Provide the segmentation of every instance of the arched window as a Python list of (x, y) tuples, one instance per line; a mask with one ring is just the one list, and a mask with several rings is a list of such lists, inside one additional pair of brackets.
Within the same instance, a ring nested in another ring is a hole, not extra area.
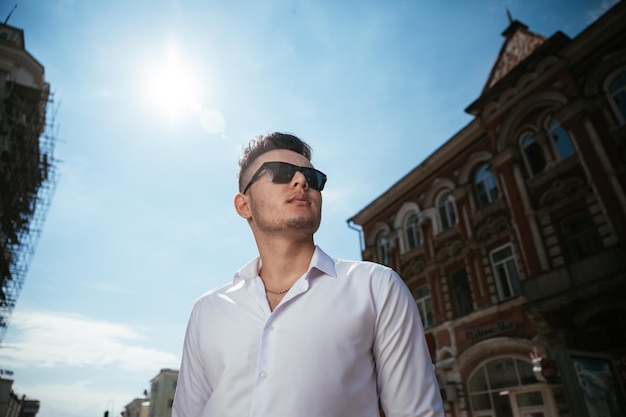
[(420, 218), (418, 214), (411, 214), (407, 219), (405, 226), (405, 232), (407, 241), (407, 245), (409, 250), (416, 248), (422, 244), (422, 237), (420, 228), (419, 224)]
[(488, 169), (488, 165), (484, 163), (477, 172), (475, 180), (476, 188), (478, 195), (479, 202), (481, 207), (484, 207), (494, 202), (499, 197), (499, 193), (495, 179), (491, 172)]
[(615, 78), (612, 82), (609, 87), (609, 94), (617, 113), (618, 119), (621, 125), (626, 124), (626, 72), (623, 72)]
[(548, 129), (549, 135), (554, 145), (555, 150), (557, 159), (562, 159), (567, 157), (574, 153), (574, 149), (570, 138), (568, 132), (554, 119), (549, 122)]
[(544, 170), (546, 164), (545, 159), (540, 146), (535, 140), (533, 134), (528, 134), (524, 136), (521, 142), (521, 146), (526, 163), (531, 176), (534, 176), (540, 173)]
[(454, 202), (450, 192), (446, 192), (441, 195), (438, 201), (438, 211), (441, 223), (442, 230), (446, 230), (453, 226), (457, 223), (457, 218), (454, 205)]
[[(509, 392), (514, 391), (524, 385), (536, 384), (537, 381), (533, 373), (531, 363), (517, 358), (498, 358), (487, 363), (478, 369), (469, 379), (468, 386), (472, 411), (474, 416), (513, 416), (511, 404), (508, 396)], [(543, 403), (543, 399), (540, 391), (536, 391), (534, 401)]]
[(384, 230), (379, 236), (377, 243), (377, 251), (378, 259), (379, 263), (387, 265), (389, 262), (389, 245), (388, 232)]

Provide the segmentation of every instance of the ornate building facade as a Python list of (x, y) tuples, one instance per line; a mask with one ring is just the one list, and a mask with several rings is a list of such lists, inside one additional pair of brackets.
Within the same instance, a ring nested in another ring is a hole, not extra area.
[(481, 95), (465, 110), (475, 118), (414, 169), (348, 221), (362, 228), (363, 258), (386, 264), (397, 270), (413, 293), (420, 310), (448, 416), (513, 417), (530, 416), (613, 417), (626, 415), (626, 155), (626, 24), (626, 4), (620, 2), (573, 39), (560, 32), (548, 37), (533, 33), (521, 22), (513, 20), (503, 34), (505, 40)]

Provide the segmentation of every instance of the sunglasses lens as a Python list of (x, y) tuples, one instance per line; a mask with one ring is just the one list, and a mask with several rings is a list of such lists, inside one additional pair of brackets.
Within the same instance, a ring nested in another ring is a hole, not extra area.
[(327, 177), (322, 173), (312, 168), (304, 167), (300, 167), (286, 163), (280, 162), (274, 162), (272, 163), (266, 163), (265, 167), (270, 181), (280, 184), (289, 183), (293, 178), (296, 172), (301, 171), (310, 187), (318, 191), (322, 191)]
[(302, 172), (306, 179), (310, 187), (316, 190), (321, 191), (320, 185), (321, 183), (320, 175), (319, 174), (316, 170), (308, 168), (303, 168)]
[(290, 182), (294, 175), (296, 171), (294, 166), (286, 164), (280, 163), (267, 164), (266, 168), (269, 178), (272, 182), (282, 184)]

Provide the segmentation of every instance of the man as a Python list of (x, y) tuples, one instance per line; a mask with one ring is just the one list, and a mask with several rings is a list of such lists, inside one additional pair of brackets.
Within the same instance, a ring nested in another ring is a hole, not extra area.
[(313, 236), (321, 222), (322, 195), (327, 176), (312, 167), (310, 147), (294, 135), (272, 133), (252, 140), (240, 160), (239, 191), (234, 200), (236, 212), (249, 223), (260, 255), (236, 272), (232, 281), (203, 295), (195, 304), (188, 324), (172, 417), (374, 417), (379, 415), (379, 404), (388, 417), (443, 417), (442, 403), (416, 305), (400, 277), (388, 267), (368, 262), (353, 262), (331, 258), (315, 245)]

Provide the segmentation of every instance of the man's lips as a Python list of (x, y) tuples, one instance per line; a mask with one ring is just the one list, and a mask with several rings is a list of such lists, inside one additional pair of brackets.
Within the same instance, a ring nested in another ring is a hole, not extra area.
[(302, 193), (297, 193), (288, 198), (287, 202), (292, 203), (292, 202), (299, 203), (309, 203), (309, 200), (306, 194)]

